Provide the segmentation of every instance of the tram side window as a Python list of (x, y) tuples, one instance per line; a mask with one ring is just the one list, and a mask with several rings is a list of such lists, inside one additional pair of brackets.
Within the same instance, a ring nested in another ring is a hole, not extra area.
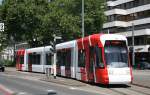
[(66, 67), (70, 67), (71, 65), (71, 50), (69, 49), (70, 50), (66, 50), (65, 55), (65, 65)]
[(30, 64), (31, 64), (35, 63), (33, 61), (33, 55), (31, 53), (30, 55), (29, 58), (30, 56), (29, 60)]
[(78, 53), (78, 67), (85, 67), (85, 51), (83, 50), (79, 50)]
[(57, 65), (60, 66), (65, 66), (70, 67), (71, 65), (71, 50), (69, 49), (67, 50), (63, 50), (57, 51)]
[(32, 59), (32, 54), (29, 54), (29, 57), (28, 61), (31, 65), (33, 62), (32, 61), (33, 57)]
[(57, 51), (57, 63), (56, 61), (57, 66), (61, 66), (62, 60), (61, 62), (62, 58), (62, 54), (61, 51)]
[(51, 65), (52, 61), (51, 63), (52, 57), (52, 56), (49, 52), (47, 55), (46, 53), (46, 65)]
[(61, 62), (61, 66), (65, 66), (66, 61), (65, 58), (66, 60), (66, 55), (64, 51), (60, 52), (63, 54), (60, 55), (62, 55), (61, 60), (62, 64)]
[(92, 47), (94, 46), (90, 47), (90, 52), (89, 50), (90, 54), (89, 58), (90, 62), (89, 71), (92, 72), (93, 72), (94, 60), (94, 47)]
[(96, 59), (96, 67), (99, 67), (104, 68), (104, 66), (102, 58), (102, 48), (100, 48), (97, 46), (95, 47)]
[(29, 60), (31, 61), (28, 61), (32, 64), (40, 65), (40, 61), (41, 57), (40, 59), (41, 55), (39, 54), (29, 54)]
[(35, 58), (36, 58), (36, 64), (39, 65), (40, 65), (40, 61), (41, 57), (40, 59), (41, 55), (39, 54), (37, 54)]
[(65, 52), (60, 50), (58, 51), (57, 52), (57, 66), (65, 66), (66, 56)]

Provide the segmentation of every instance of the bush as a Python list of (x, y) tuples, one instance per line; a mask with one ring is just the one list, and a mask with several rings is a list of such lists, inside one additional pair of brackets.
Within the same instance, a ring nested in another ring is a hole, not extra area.
[(4, 60), (3, 64), (7, 67), (10, 67), (15, 66), (15, 62), (8, 60)]

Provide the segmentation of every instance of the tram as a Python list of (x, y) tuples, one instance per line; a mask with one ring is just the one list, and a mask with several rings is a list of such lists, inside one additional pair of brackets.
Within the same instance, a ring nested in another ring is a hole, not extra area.
[(44, 46), (46, 47), (41, 47), (26, 49), (21, 49), (16, 51), (16, 69), (20, 71), (25, 71), (34, 72), (45, 73), (45, 68), (52, 68), (51, 66), (53, 56), (52, 58), (52, 51), (51, 53), (50, 48), (53, 48), (50, 46)]
[(24, 59), (25, 49), (20, 49), (15, 52), (16, 60), (16, 69), (20, 71), (22, 71), (24, 66)]
[[(57, 55), (56, 71), (58, 75), (67, 77), (72, 78), (83, 81), (90, 82), (105, 84), (122, 84), (131, 83), (133, 80), (132, 70), (131, 66), (129, 62), (129, 58), (127, 44), (127, 38), (121, 35), (111, 34), (94, 34), (89, 36), (75, 40), (62, 43), (56, 45)], [(27, 71), (42, 72), (46, 71), (44, 70), (47, 65), (46, 60), (48, 59), (52, 59), (53, 55), (52, 57), (50, 50), (44, 50), (44, 46), (41, 52), (41, 56), (40, 56), (36, 59), (42, 59), (30, 62), (35, 57), (31, 56), (30, 58), (30, 52), (33, 56), (33, 54), (37, 54), (35, 48), (31, 49), (26, 49), (24, 55), (24, 61), (25, 67), (28, 67)], [(50, 57), (44, 57), (47, 52), (49, 52)], [(52, 71), (53, 69), (53, 64), (48, 64)], [(36, 65), (35, 66), (36, 62), (43, 62)], [(29, 69), (32, 68), (32, 70)]]

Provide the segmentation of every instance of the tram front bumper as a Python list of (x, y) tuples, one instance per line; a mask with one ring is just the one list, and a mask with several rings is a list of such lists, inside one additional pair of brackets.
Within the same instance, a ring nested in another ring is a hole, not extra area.
[(131, 83), (131, 76), (129, 75), (119, 75), (121, 76), (115, 75), (109, 75), (109, 84), (124, 84)]

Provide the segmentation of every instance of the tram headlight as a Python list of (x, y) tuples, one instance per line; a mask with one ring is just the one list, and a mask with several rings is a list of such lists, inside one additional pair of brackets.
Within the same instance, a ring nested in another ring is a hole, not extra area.
[(113, 75), (114, 71), (113, 73), (113, 70), (109, 70), (109, 75)]
[(130, 74), (130, 70), (127, 70), (126, 73), (128, 76)]

